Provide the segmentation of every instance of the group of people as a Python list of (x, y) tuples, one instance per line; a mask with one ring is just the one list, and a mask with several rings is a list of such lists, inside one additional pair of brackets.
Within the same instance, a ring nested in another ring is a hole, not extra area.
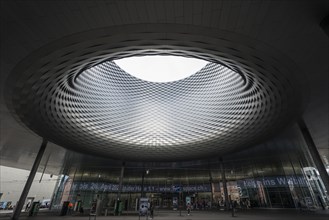
[(143, 216), (147, 216), (149, 218), (147, 219), (152, 219), (154, 214), (154, 205), (152, 201), (146, 201), (148, 202), (142, 201), (144, 202), (141, 202), (140, 206), (139, 215)]
[[(153, 219), (154, 215), (154, 205), (152, 201), (150, 202), (148, 202), (148, 210), (146, 214), (148, 215), (149, 219)], [(187, 215), (189, 216), (191, 213), (192, 208), (192, 204), (191, 203), (187, 203), (186, 205)]]

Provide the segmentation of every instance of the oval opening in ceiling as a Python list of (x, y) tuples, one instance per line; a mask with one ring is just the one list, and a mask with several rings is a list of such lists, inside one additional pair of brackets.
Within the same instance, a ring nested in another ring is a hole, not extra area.
[(137, 56), (119, 59), (114, 61), (121, 69), (133, 76), (140, 79), (147, 81), (160, 83), (177, 81), (188, 77), (196, 73), (206, 66), (210, 62), (200, 59), (194, 58), (190, 58), (178, 56), (160, 55), (149, 55), (147, 56)]

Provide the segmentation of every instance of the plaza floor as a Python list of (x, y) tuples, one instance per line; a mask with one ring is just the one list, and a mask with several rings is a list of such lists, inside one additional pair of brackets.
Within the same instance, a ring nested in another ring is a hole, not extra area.
[[(290, 220), (294, 219), (303, 220), (329, 220), (329, 210), (319, 210), (310, 212), (306, 211), (301, 212), (297, 210), (277, 209), (279, 210), (268, 209), (266, 210), (239, 210), (232, 217), (232, 212), (228, 211), (194, 211), (188, 216), (186, 212), (172, 211), (164, 211), (160, 210), (156, 212), (152, 220), (230, 220), (234, 219), (239, 220)], [(111, 215), (107, 216), (97, 216), (95, 219), (93, 216), (89, 217), (88, 215), (79, 216), (79, 215), (64, 216), (60, 216), (56, 213), (45, 213), (41, 212), (36, 216), (28, 216), (23, 212), (20, 218), (22, 220), (91, 220), (150, 220), (152, 219), (145, 216), (139, 216), (133, 213), (125, 213), (120, 216), (115, 216)], [(0, 217), (1, 220), (10, 219), (10, 215), (8, 212), (7, 215), (2, 214)]]

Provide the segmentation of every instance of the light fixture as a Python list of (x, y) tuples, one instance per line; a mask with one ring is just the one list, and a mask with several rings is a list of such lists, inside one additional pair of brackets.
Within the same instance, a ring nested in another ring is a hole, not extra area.
[(200, 70), (208, 64), (208, 61), (200, 59), (169, 55), (149, 55), (147, 56), (137, 56), (119, 59), (114, 61), (120, 68), (131, 75), (135, 77), (146, 81), (162, 83), (165, 82), (171, 82), (183, 79), (188, 77), (194, 74)]

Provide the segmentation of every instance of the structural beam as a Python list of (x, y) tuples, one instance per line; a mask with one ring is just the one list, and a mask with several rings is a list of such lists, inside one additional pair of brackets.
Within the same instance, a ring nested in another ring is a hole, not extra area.
[(21, 195), (19, 200), (16, 205), (15, 209), (11, 218), (13, 220), (18, 220), (20, 216), (22, 208), (23, 208), (25, 201), (30, 189), (33, 182), (34, 178), (39, 166), (41, 160), (45, 150), (46, 149), (47, 141), (46, 139), (43, 139), (41, 146), (38, 153), (31, 170), (28, 178)]

